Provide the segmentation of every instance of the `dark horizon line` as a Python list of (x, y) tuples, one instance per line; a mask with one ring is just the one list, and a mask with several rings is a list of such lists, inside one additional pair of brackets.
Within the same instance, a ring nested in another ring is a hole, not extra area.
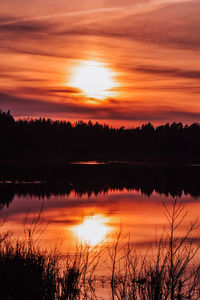
[(87, 120), (89, 121), (84, 121), (81, 119), (77, 119), (77, 121), (72, 122), (72, 121), (65, 119), (55, 119), (39, 116), (41, 117), (16, 117), (12, 114), (10, 110), (4, 111), (0, 109), (0, 114), (4, 113), (11, 116), (13, 118), (16, 123), (21, 121), (24, 122), (29, 122), (27, 123), (38, 121), (50, 122), (51, 124), (55, 123), (66, 124), (72, 125), (70, 126), (75, 127), (80, 124), (83, 125), (89, 125), (94, 126), (95, 124), (103, 127), (107, 127), (109, 129), (122, 130), (129, 130), (140, 129), (144, 126), (151, 126), (155, 130), (160, 127), (164, 127), (168, 126), (170, 127), (174, 125), (180, 125), (183, 129), (186, 128), (193, 126), (191, 125), (196, 125), (200, 126), (200, 122), (198, 122), (186, 123), (180, 120), (179, 122), (177, 121), (172, 121), (164, 123), (162, 123), (158, 125), (154, 125), (152, 124), (153, 122), (147, 120), (147, 121), (138, 126), (114, 126), (111, 124), (104, 123), (103, 120), (100, 122), (96, 120), (94, 121), (90, 119)]
[(195, 123), (185, 126), (180, 122), (168, 123), (155, 127), (150, 122), (139, 127), (131, 128), (119, 127), (121, 128), (114, 128), (105, 124), (79, 121), (73, 125), (69, 122), (42, 118), (38, 119), (23, 119), (16, 121), (9, 111), (3, 113), (0, 109), (0, 126), (2, 130), (1, 142), (2, 146), (0, 150), (1, 157), (6, 160), (19, 159), (35, 161), (48, 160), (58, 160), (63, 159), (69, 161), (97, 160), (104, 161), (132, 161), (189, 162), (200, 163), (200, 123)]

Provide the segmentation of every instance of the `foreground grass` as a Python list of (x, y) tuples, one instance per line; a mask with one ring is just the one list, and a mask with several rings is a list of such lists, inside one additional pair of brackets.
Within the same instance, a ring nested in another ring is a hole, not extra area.
[(41, 253), (40, 251), (33, 248), (27, 248), (24, 243), (17, 243), (14, 245), (6, 242), (5, 244), (0, 246), (0, 299), (46, 299), (54, 299), (57, 291), (57, 275), (56, 260), (52, 257), (47, 256), (45, 253)]
[[(4, 300), (33, 300), (55, 300), (88, 299), (97, 299), (95, 293), (95, 285), (98, 278), (96, 274), (97, 267), (102, 264), (107, 267), (107, 283), (110, 287), (110, 299), (154, 300), (171, 299), (169, 300), (195, 299), (200, 299), (200, 264), (193, 258), (198, 257), (200, 247), (198, 241), (193, 235), (199, 228), (198, 220), (196, 220), (187, 227), (184, 236), (177, 236), (177, 231), (182, 224), (187, 214), (183, 205), (174, 200), (173, 206), (171, 210), (164, 204), (165, 215), (168, 221), (168, 228), (163, 231), (163, 235), (160, 240), (155, 242), (153, 254), (148, 253), (142, 257), (137, 254), (129, 242), (124, 243), (122, 237), (122, 227), (116, 235), (112, 246), (108, 243), (102, 247), (93, 248), (88, 245), (78, 245), (73, 255), (66, 255), (64, 260), (57, 254), (50, 254), (37, 247), (32, 236), (39, 221), (39, 217), (34, 220), (32, 229), (28, 228), (28, 237), (22, 242), (13, 242), (7, 233), (1, 237), (0, 244), (0, 299)], [(62, 259), (62, 267), (60, 264)]]

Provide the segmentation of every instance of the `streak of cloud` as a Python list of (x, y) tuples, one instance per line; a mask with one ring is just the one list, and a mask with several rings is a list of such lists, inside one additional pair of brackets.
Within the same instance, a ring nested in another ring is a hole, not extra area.
[(47, 15), (24, 18), (6, 21), (0, 23), (0, 26), (11, 25), (27, 22), (43, 20), (66, 17), (75, 16), (85, 15), (99, 13), (111, 12), (115, 12), (117, 11), (121, 12), (125, 9), (124, 8), (122, 5), (121, 7), (103, 8), (94, 9), (90, 10), (85, 10), (72, 12), (68, 12), (56, 14), (51, 14)]
[(162, 67), (150, 66), (138, 66), (135, 68), (133, 68), (133, 70), (139, 72), (147, 74), (162, 76), (180, 77), (190, 79), (200, 79), (200, 70), (184, 70), (173, 68)]
[(5, 18), (5, 16), (0, 17), (0, 26), (16, 24), (27, 22), (52, 19), (65, 17), (76, 16), (86, 15), (99, 13), (114, 12), (126, 12), (130, 13), (131, 10), (133, 12), (131, 13), (136, 13), (148, 11), (155, 7), (160, 6), (171, 3), (187, 2), (189, 0), (145, 0), (141, 1), (135, 1), (127, 4), (124, 1), (124, 5), (108, 7), (99, 7), (101, 8), (83, 10), (60, 13), (43, 15), (39, 16), (28, 17), (17, 19), (13, 19), (9, 17)]
[(157, 105), (156, 107), (148, 108), (143, 108), (142, 111), (140, 107), (131, 107), (127, 105), (126, 107), (120, 107), (117, 105), (105, 105), (100, 107), (92, 105), (90, 106), (79, 103), (73, 101), (71, 97), (59, 102), (48, 101), (31, 99), (32, 98), (18, 97), (3, 93), (0, 93), (0, 105), (4, 110), (11, 109), (11, 112), (16, 116), (24, 115), (28, 116), (30, 111), (30, 115), (47, 116), (51, 115), (52, 113), (61, 115), (67, 119), (68, 118), (72, 117), (84, 119), (102, 120), (139, 121), (163, 121), (168, 120), (172, 121), (179, 120), (186, 120), (190, 122), (197, 122), (200, 118), (200, 112), (194, 111), (190, 111), (170, 106), (165, 106)]

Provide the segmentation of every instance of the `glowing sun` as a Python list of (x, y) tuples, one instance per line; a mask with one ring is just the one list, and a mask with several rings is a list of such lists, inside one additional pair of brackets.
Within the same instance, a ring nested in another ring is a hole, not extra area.
[(81, 90), (85, 96), (89, 98), (100, 99), (104, 99), (111, 96), (111, 90), (115, 85), (115, 83), (113, 77), (113, 72), (102, 63), (94, 61), (85, 61), (79, 66), (75, 68), (73, 73), (72, 78), (70, 85)]
[(73, 230), (80, 242), (83, 242), (92, 246), (93, 246), (101, 242), (106, 237), (107, 233), (111, 230), (105, 223), (105, 218), (99, 215), (93, 215), (95, 216), (86, 217), (83, 222), (83, 223), (78, 225), (73, 228)]

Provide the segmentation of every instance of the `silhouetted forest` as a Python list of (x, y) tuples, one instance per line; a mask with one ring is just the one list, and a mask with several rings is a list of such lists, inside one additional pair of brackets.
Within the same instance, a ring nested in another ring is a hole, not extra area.
[(1, 143), (0, 152), (1, 160), (5, 160), (18, 159), (26, 161), (44, 161), (63, 160), (67, 161), (80, 160), (118, 160), (170, 162), (200, 162), (200, 125), (196, 123), (183, 126), (182, 122), (162, 125), (155, 127), (150, 123), (141, 126), (136, 128), (114, 128), (89, 121), (88, 123), (80, 121), (73, 125), (69, 122), (61, 121), (54, 121), (42, 118), (38, 119), (27, 119), (15, 120), (9, 111), (5, 112), (0, 111), (0, 121)]
[(87, 195), (87, 196), (104, 194), (110, 191), (114, 191), (126, 189), (129, 191), (134, 190), (139, 191), (144, 195), (148, 197), (154, 192), (167, 196), (176, 197), (180, 197), (184, 194), (189, 195), (195, 198), (200, 196), (200, 168), (193, 166), (182, 166), (176, 167), (168, 165), (163, 166), (157, 165), (147, 165), (111, 164), (105, 165), (81, 165), (51, 166), (47, 165), (42, 167), (24, 166), (20, 168), (7, 167), (7, 175), (1, 168), (0, 173), (0, 209), (9, 205), (12, 201), (15, 195), (20, 196), (26, 196), (43, 198), (45, 197), (70, 195), (74, 191), (78, 196)]

